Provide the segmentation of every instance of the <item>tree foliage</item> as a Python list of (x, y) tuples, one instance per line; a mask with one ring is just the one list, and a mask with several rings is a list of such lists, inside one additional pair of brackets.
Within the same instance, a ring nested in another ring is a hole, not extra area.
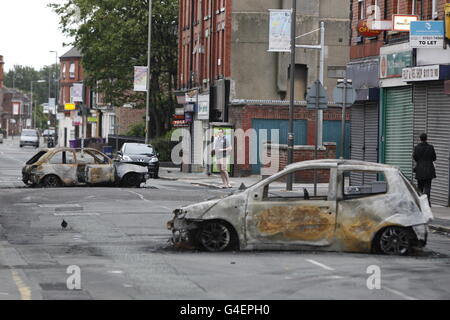
[[(48, 103), (48, 98), (54, 98), (56, 94), (56, 80), (59, 72), (59, 68), (56, 64), (48, 66), (45, 66), (39, 70), (33, 68), (28, 66), (15, 65), (14, 67), (5, 74), (5, 87), (17, 89), (27, 94), (31, 94), (31, 83), (33, 80), (33, 103), (34, 107), (33, 112), (33, 119), (36, 112), (36, 127), (43, 129), (48, 127), (47, 121), (49, 120), (48, 115), (43, 113), (42, 103)], [(37, 83), (38, 80), (45, 80), (45, 82)]]
[[(145, 106), (145, 94), (133, 92), (133, 80), (134, 66), (147, 66), (148, 14), (148, 0), (67, 0), (62, 4), (49, 4), (60, 17), (60, 25), (63, 32), (74, 39), (72, 44), (81, 50), (83, 56), (82, 63), (86, 73), (86, 84), (96, 88), (105, 95), (106, 102), (116, 106), (120, 106), (126, 103), (132, 103), (141, 108)], [(178, 0), (159, 0), (153, 1), (152, 22), (151, 87), (151, 136), (160, 135), (170, 128), (170, 119), (175, 106), (175, 102), (172, 91), (175, 87), (177, 68), (177, 36), (178, 14)]]

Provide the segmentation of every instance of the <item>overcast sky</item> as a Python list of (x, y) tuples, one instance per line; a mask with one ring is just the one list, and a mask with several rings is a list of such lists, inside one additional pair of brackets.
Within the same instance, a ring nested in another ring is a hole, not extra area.
[(49, 53), (50, 50), (57, 51), (59, 57), (70, 49), (70, 47), (63, 47), (64, 42), (68, 43), (71, 39), (65, 38), (59, 28), (59, 18), (46, 4), (53, 2), (61, 3), (65, 0), (0, 0), (0, 55), (4, 56), (5, 65), (4, 66), (6, 71), (11, 70), (15, 64), (20, 65), (31, 66), (38, 69), (46, 65), (54, 64), (56, 61), (55, 53)]

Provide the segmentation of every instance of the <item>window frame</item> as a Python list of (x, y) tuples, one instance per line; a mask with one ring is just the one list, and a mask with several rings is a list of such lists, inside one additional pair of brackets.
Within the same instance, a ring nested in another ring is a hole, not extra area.
[[(340, 178), (342, 182), (341, 187), (342, 196), (342, 200), (350, 200), (370, 197), (374, 196), (378, 196), (388, 194), (390, 191), (390, 185), (386, 174), (384, 170), (372, 170), (352, 169), (344, 169), (339, 172)], [(382, 174), (384, 178), (378, 178), (377, 176), (377, 181), (381, 181), (385, 182), (386, 186), (386, 191), (382, 192), (372, 193), (356, 194), (350, 195), (345, 193), (345, 174), (348, 173), (350, 177), (351, 172), (358, 172), (370, 174), (370, 173), (380, 175), (378, 174)]]

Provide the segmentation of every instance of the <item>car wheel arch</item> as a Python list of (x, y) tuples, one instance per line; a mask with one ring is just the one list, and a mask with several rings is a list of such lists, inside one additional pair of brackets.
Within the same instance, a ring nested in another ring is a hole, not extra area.
[(62, 181), (61, 177), (54, 173), (49, 173), (51, 174), (47, 174), (43, 176), (42, 176), (37, 185), (41, 185), (41, 187), (46, 178), (53, 176), (57, 178), (59, 182), (59, 183), (62, 187), (64, 184), (63, 179)]
[(382, 253), (379, 247), (379, 243), (378, 241), (384, 231), (389, 228), (394, 228), (405, 229), (412, 235), (414, 243), (415, 242), (419, 241), (418, 240), (416, 233), (414, 231), (412, 226), (406, 226), (398, 224), (391, 224), (389, 225), (385, 225), (381, 227), (375, 232), (374, 231), (373, 236), (370, 242), (370, 251), (373, 253)]
[[(230, 244), (230, 249), (235, 250), (239, 250), (241, 247), (242, 241), (236, 227), (229, 221), (225, 219), (221, 218), (211, 218), (213, 219), (195, 220), (197, 221), (193, 220), (197, 223), (198, 226), (196, 230), (197, 235), (201, 230), (203, 226), (209, 223), (213, 223), (216, 222), (221, 223), (227, 226), (229, 229), (231, 233), (232, 237), (232, 241)], [(196, 242), (198, 242), (198, 239), (196, 239)]]

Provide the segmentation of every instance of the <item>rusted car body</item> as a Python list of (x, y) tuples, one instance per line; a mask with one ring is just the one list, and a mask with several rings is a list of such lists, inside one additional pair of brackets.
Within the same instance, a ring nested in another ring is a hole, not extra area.
[[(255, 249), (319, 250), (357, 252), (377, 252), (404, 255), (410, 253), (413, 248), (426, 246), (429, 221), (433, 219), (432, 213), (427, 201), (426, 195), (420, 196), (411, 184), (396, 167), (373, 163), (345, 160), (316, 160), (292, 164), (282, 171), (259, 182), (245, 190), (226, 197), (180, 208), (174, 211), (175, 218), (168, 222), (168, 227), (173, 233), (173, 242), (178, 245), (199, 247), (211, 251), (220, 251), (230, 249), (250, 250)], [(289, 176), (300, 175), (308, 170), (319, 171), (327, 170), (326, 184), (322, 184), (323, 196), (316, 196), (303, 185), (303, 195), (290, 196), (292, 191), (284, 192), (280, 198), (276, 194), (277, 189), (270, 194), (269, 187)], [(361, 175), (365, 175), (367, 181), (360, 184)]]
[(74, 186), (83, 185), (116, 185), (128, 187), (137, 187), (149, 178), (147, 170), (140, 166), (123, 163), (115, 162), (104, 154), (94, 149), (89, 149), (55, 148), (41, 150), (36, 154), (27, 162), (22, 171), (22, 179), (25, 184), (33, 186), (48, 187)]

